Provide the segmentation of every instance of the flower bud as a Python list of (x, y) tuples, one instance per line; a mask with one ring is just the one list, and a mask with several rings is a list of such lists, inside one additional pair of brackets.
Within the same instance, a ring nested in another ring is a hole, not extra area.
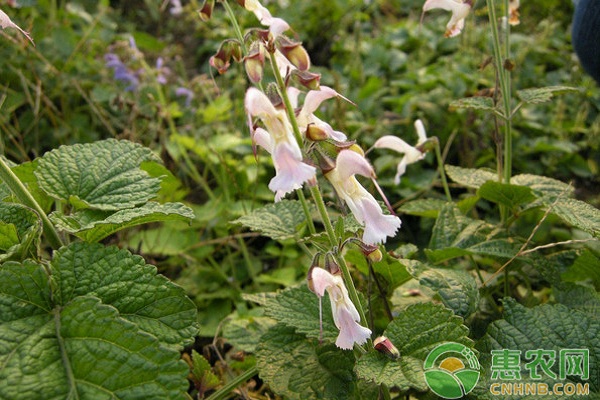
[(383, 255), (380, 249), (378, 248), (373, 251), (367, 254), (368, 259), (373, 262), (379, 262), (382, 260), (383, 256)]
[(224, 40), (221, 44), (217, 53), (210, 58), (209, 63), (212, 67), (216, 68), (221, 75), (226, 72), (230, 65), (230, 61), (233, 56), (236, 61), (240, 61), (241, 57), (241, 47), (239, 42), (235, 40)]
[(320, 82), (321, 74), (314, 73), (307, 71), (293, 70), (291, 75), (293, 80), (297, 83), (311, 90), (320, 90)]
[(249, 78), (253, 83), (257, 83), (261, 81), (263, 77), (265, 57), (264, 54), (264, 48), (258, 42), (254, 42), (247, 55), (244, 59), (244, 64), (246, 72)]
[(205, 0), (200, 10), (198, 10), (198, 13), (202, 21), (207, 21), (211, 18), (214, 7), (214, 0)]
[(359, 154), (364, 157), (365, 155), (364, 151), (363, 150), (360, 146), (355, 143), (348, 147), (348, 150), (350, 150), (355, 152)]
[(295, 66), (301, 71), (307, 71), (310, 67), (310, 58), (308, 54), (301, 44), (301, 42), (296, 42), (282, 35), (277, 38), (276, 46), (279, 51)]
[(329, 252), (326, 256), (325, 261), (325, 268), (329, 273), (333, 275), (338, 275), (342, 273), (338, 264), (330, 253)]
[(384, 354), (390, 358), (394, 360), (398, 359), (401, 356), (399, 351), (388, 338), (384, 336), (380, 336), (374, 340), (374, 348), (378, 351)]
[(328, 139), (328, 134), (325, 130), (318, 126), (313, 123), (312, 123), (307, 126), (307, 127), (305, 135), (307, 139), (311, 140), (316, 142), (321, 141)]

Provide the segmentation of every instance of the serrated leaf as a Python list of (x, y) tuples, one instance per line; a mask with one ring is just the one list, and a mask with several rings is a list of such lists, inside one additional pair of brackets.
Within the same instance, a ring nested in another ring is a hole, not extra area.
[(472, 221), (472, 220), (463, 215), (455, 205), (451, 203), (447, 203), (447, 205), (442, 208), (436, 220), (430, 241), (429, 247), (435, 250), (450, 247), (454, 244), (457, 237)]
[(79, 243), (72, 244), (57, 251), (51, 265), (53, 280), (56, 286), (54, 297), (58, 304), (66, 304), (75, 298), (87, 294), (97, 296), (103, 303), (115, 307), (124, 318), (138, 325), (141, 330), (148, 332), (167, 344), (180, 348), (191, 342), (197, 331), (196, 320), (196, 308), (193, 302), (186, 297), (182, 288), (172, 283), (165, 277), (156, 273), (156, 267), (146, 264), (141, 256), (133, 256), (130, 252), (113, 247), (105, 247), (99, 244)]
[(471, 97), (467, 98), (463, 98), (451, 102), (449, 106), (452, 108), (464, 108), (484, 110), (494, 110), (495, 108), (493, 99), (489, 97)]
[[(490, 350), (508, 349), (520, 351), (524, 355), (527, 350), (543, 349), (556, 351), (557, 360), (550, 368), (558, 377), (558, 352), (562, 349), (589, 349), (589, 375), (590, 379), (584, 382), (589, 383), (591, 392), (600, 393), (600, 381), (594, 378), (600, 376), (600, 319), (590, 318), (583, 312), (558, 304), (554, 305), (546, 304), (529, 309), (519, 304), (514, 299), (508, 298), (503, 301), (504, 305), (504, 318), (494, 322), (488, 327), (488, 331), (478, 344), (482, 356), (480, 360), (485, 368), (489, 371), (491, 362)], [(527, 371), (522, 365), (527, 361), (522, 356), (521, 365), (522, 382), (529, 382), (530, 378)], [(569, 376), (560, 383), (573, 382), (581, 382), (578, 377)], [(515, 396), (506, 399), (520, 398)]]
[(433, 268), (421, 263), (412, 263), (407, 269), (413, 277), (418, 280), (420, 284), (430, 288), (438, 294), (445, 305), (461, 317), (466, 318), (476, 311), (479, 305), (479, 291), (477, 282), (469, 273), (465, 271), (443, 268)]
[(258, 343), (261, 336), (266, 333), (267, 330), (276, 324), (275, 320), (271, 318), (262, 316), (246, 316), (236, 318), (225, 322), (223, 326), (223, 337), (227, 339), (229, 343), (239, 349), (249, 353), (255, 352)]
[(154, 202), (149, 202), (139, 207), (122, 210), (108, 214), (104, 211), (85, 209), (67, 216), (61, 213), (55, 212), (50, 215), (50, 218), (57, 228), (75, 235), (88, 242), (97, 242), (112, 234), (124, 229), (144, 224), (156, 222), (177, 221), (184, 221), (194, 219), (194, 212), (188, 207), (180, 203), (169, 203), (161, 204)]
[(551, 208), (551, 212), (559, 217), (567, 223), (573, 226), (589, 233), (596, 237), (600, 237), (600, 210), (587, 203), (576, 199), (560, 198), (554, 201), (545, 201), (546, 205)]
[(414, 200), (406, 203), (400, 207), (399, 211), (406, 214), (419, 216), (424, 217), (433, 218), (437, 218), (441, 209), (448, 203), (442, 200), (436, 199), (420, 199), (418, 200)]
[(555, 197), (563, 196), (568, 197), (574, 192), (573, 186), (549, 177), (529, 174), (520, 174), (511, 178), (511, 184), (530, 187), (538, 196)]
[(560, 284), (552, 288), (556, 301), (570, 308), (576, 309), (585, 313), (591, 318), (600, 318), (600, 294), (594, 288), (568, 283), (564, 284)]
[(144, 161), (161, 161), (151, 150), (132, 142), (109, 139), (88, 144), (77, 144), (69, 146), (62, 146), (45, 154), (39, 161), (39, 167), (35, 172), (41, 188), (52, 197), (71, 204), (77, 209), (88, 208), (99, 210), (117, 210), (134, 207), (145, 203), (156, 195), (160, 187), (160, 179), (152, 178), (138, 166)]
[(210, 390), (216, 388), (220, 384), (220, 380), (212, 371), (212, 369), (208, 361), (204, 357), (194, 350), (192, 350), (192, 365), (191, 372), (195, 382), (199, 384), (203, 391)]
[(399, 360), (393, 360), (374, 350), (362, 356), (358, 361), (355, 369), (358, 377), (379, 384), (384, 384), (390, 387), (397, 387), (402, 393), (412, 389), (424, 391), (429, 388), (424, 379), (424, 361), (430, 351), (440, 344), (447, 342), (455, 342), (463, 344), (470, 348), (473, 346), (473, 342), (467, 337), (468, 328), (462, 324), (462, 318), (455, 316), (452, 311), (439, 304), (426, 303), (428, 304), (416, 304), (408, 307), (389, 324), (384, 334), (401, 351)]
[(523, 204), (531, 202), (537, 198), (533, 193), (531, 188), (525, 186), (521, 186), (493, 181), (487, 181), (478, 189), (477, 193), (480, 197), (498, 204), (505, 205), (511, 209), (515, 209)]
[(46, 400), (60, 400), (69, 398), (90, 399), (106, 399), (110, 398), (131, 399), (143, 398), (156, 399), (181, 399), (188, 387), (186, 377), (188, 370), (185, 364), (179, 361), (179, 352), (160, 345), (156, 338), (140, 331), (136, 325), (120, 317), (115, 308), (101, 303), (99, 298), (87, 294), (75, 298), (63, 305), (53, 304), (48, 276), (42, 266), (30, 262), (22, 265), (10, 262), (0, 266), (0, 364), (0, 398), (14, 400), (39, 398), (41, 392)]
[[(371, 264), (373, 270), (378, 276), (383, 278), (387, 284), (386, 288), (390, 293), (395, 288), (412, 279), (406, 268), (398, 259), (391, 256), (387, 253), (384, 253), (381, 261), (373, 262)], [(358, 270), (367, 275), (369, 274), (369, 265), (363, 253), (357, 250), (348, 250), (345, 255), (345, 260), (355, 266)]]
[(354, 363), (353, 352), (340, 350), (333, 345), (319, 345), (317, 340), (307, 340), (306, 336), (298, 333), (291, 327), (280, 324), (273, 327), (262, 337), (256, 353), (259, 375), (277, 393), (283, 395), (287, 398), (300, 400), (316, 398), (331, 400), (348, 399), (358, 399), (356, 391), (355, 376), (352, 370)]
[(499, 176), (495, 173), (488, 170), (457, 167), (457, 166), (446, 165), (445, 168), (448, 175), (452, 180), (466, 187), (477, 189), (487, 181), (497, 181)]
[(4, 238), (0, 239), (0, 262), (11, 260), (18, 261), (22, 260), (30, 256), (37, 256), (37, 247), (40, 240), (42, 229), (41, 221), (36, 213), (28, 207), (15, 203), (8, 203), (0, 202), (0, 220), (3, 224), (0, 234)]
[(339, 331), (333, 321), (330, 301), (327, 295), (322, 298), (323, 332), (320, 331), (319, 314), (319, 298), (308, 289), (307, 285), (304, 284), (299, 286), (283, 290), (279, 292), (274, 296), (267, 299), (265, 306), (265, 314), (281, 323), (294, 328), (299, 334), (303, 334), (309, 337), (319, 339), (322, 335), (322, 339), (334, 343), (339, 333)]
[(551, 100), (554, 95), (569, 92), (579, 91), (577, 88), (562, 86), (549, 86), (547, 87), (537, 88), (533, 88), (525, 89), (517, 91), (517, 97), (522, 101), (526, 103), (535, 104), (546, 102)]
[(600, 288), (600, 258), (599, 258), (589, 250), (585, 250), (575, 261), (568, 270), (562, 274), (562, 279), (566, 282), (591, 282), (598, 291)]
[(283, 200), (272, 204), (269, 204), (231, 222), (241, 224), (251, 229), (251, 230), (260, 232), (264, 235), (276, 240), (282, 240), (292, 238), (298, 235), (300, 225), (305, 223), (305, 215), (301, 203), (297, 201)]

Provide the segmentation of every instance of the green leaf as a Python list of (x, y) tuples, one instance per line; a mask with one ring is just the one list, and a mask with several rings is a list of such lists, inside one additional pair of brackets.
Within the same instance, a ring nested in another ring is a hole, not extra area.
[(25, 259), (29, 256), (36, 257), (38, 252), (38, 248), (42, 230), (42, 225), (37, 213), (25, 206), (14, 203), (8, 203), (0, 202), (0, 262), (11, 260), (18, 261)]
[(466, 318), (476, 311), (479, 305), (479, 292), (478, 285), (474, 278), (468, 272), (454, 269), (438, 268), (433, 268), (421, 263), (411, 263), (408, 270), (413, 277), (418, 280), (420, 284), (430, 288), (438, 294), (445, 305), (461, 317)]
[(596, 237), (600, 237), (600, 210), (587, 203), (574, 199), (560, 198), (555, 201), (545, 201), (546, 205), (551, 208), (551, 212), (559, 217), (567, 223), (573, 226), (589, 233)]
[(251, 230), (260, 232), (264, 235), (276, 240), (282, 240), (297, 237), (299, 226), (305, 222), (305, 215), (301, 203), (297, 201), (283, 200), (272, 204), (269, 204), (231, 222), (241, 224), (251, 229)]
[(345, 399), (358, 399), (356, 392), (356, 378), (352, 370), (354, 365), (354, 357), (352, 352), (340, 350), (333, 345), (320, 346), (317, 340), (307, 340), (306, 336), (298, 333), (291, 327), (280, 324), (273, 327), (262, 337), (256, 353), (259, 376), (277, 393), (283, 395), (287, 398), (300, 400), (317, 398), (334, 400)]
[(432, 249), (440, 249), (450, 247), (454, 244), (458, 236), (472, 221), (472, 220), (463, 215), (455, 205), (451, 203), (447, 203), (447, 205), (442, 208), (436, 220), (432, 233), (432, 235), (429, 246)]
[(115, 308), (101, 303), (100, 299), (90, 294), (79, 296), (62, 305), (53, 303), (50, 281), (43, 266), (29, 262), (22, 265), (10, 262), (0, 266), (0, 393), (0, 398), (14, 400), (38, 398), (42, 392), (44, 399), (55, 400), (71, 398), (88, 399), (108, 399), (112, 398), (129, 399), (147, 398), (160, 399), (179, 399), (183, 397), (188, 385), (186, 378), (189, 369), (180, 360), (179, 352), (161, 345), (158, 339), (139, 330), (137, 325), (121, 317)]
[(295, 328), (297, 333), (306, 335), (310, 338), (320, 339), (321, 335), (323, 339), (330, 342), (335, 342), (339, 332), (333, 321), (330, 301), (327, 295), (322, 298), (323, 329), (321, 334), (319, 319), (319, 297), (308, 289), (308, 285), (304, 284), (303, 285), (283, 290), (279, 292), (273, 297), (268, 298), (265, 307), (265, 314), (283, 324)]
[[(395, 288), (412, 279), (406, 268), (398, 259), (391, 256), (387, 253), (383, 253), (382, 261), (372, 262), (372, 266), (373, 270), (376, 274), (384, 279), (388, 286), (386, 289), (390, 292)], [(345, 257), (346, 261), (352, 264), (360, 271), (366, 275), (369, 275), (369, 265), (363, 253), (357, 250), (350, 250), (346, 252)]]
[(182, 288), (172, 283), (165, 277), (156, 273), (156, 267), (146, 264), (141, 256), (133, 256), (130, 252), (113, 247), (105, 247), (99, 244), (90, 244), (78, 242), (59, 249), (51, 263), (53, 280), (56, 286), (55, 299), (58, 304), (64, 305), (79, 296), (89, 294), (100, 298), (103, 303), (115, 307), (124, 318), (138, 325), (140, 329), (151, 334), (167, 344), (180, 348), (192, 342), (197, 331), (196, 320), (196, 308), (193, 302), (186, 297)]
[(505, 205), (511, 209), (515, 209), (523, 204), (531, 202), (537, 198), (533, 193), (531, 188), (525, 186), (521, 186), (493, 181), (487, 181), (478, 189), (477, 193), (480, 197), (498, 204)]
[(560, 284), (553, 288), (553, 293), (556, 301), (567, 306), (567, 307), (578, 310), (587, 314), (591, 318), (599, 319), (600, 313), (600, 294), (594, 288), (568, 283)]
[(406, 214), (419, 216), (424, 217), (433, 218), (437, 218), (441, 209), (448, 203), (442, 200), (436, 199), (420, 199), (418, 200), (414, 200), (406, 203), (400, 207), (399, 211)]
[[(600, 318), (591, 318), (585, 313), (575, 309), (571, 309), (561, 304), (554, 305), (546, 304), (529, 309), (519, 304), (513, 299), (507, 297), (504, 301), (504, 319), (493, 322), (488, 328), (486, 335), (478, 342), (478, 348), (482, 355), (480, 359), (484, 367), (489, 371), (491, 364), (491, 350), (506, 349), (519, 350), (523, 356), (521, 360), (522, 382), (532, 381), (523, 365), (526, 361), (524, 357), (526, 351), (540, 349), (556, 351), (556, 362), (549, 368), (558, 375), (558, 352), (562, 349), (589, 349), (589, 379), (584, 383), (589, 383), (591, 392), (600, 392), (600, 381), (594, 378), (600, 376)], [(561, 383), (582, 381), (577, 377), (567, 376), (566, 380)], [(507, 398), (521, 398), (516, 396)]]
[(464, 98), (452, 101), (449, 106), (452, 108), (465, 108), (483, 110), (495, 110), (493, 98), (487, 97), (470, 97), (468, 98)]
[(547, 86), (549, 87), (535, 88), (531, 88), (517, 91), (517, 97), (522, 101), (526, 103), (535, 104), (546, 102), (551, 100), (554, 94), (560, 94), (568, 92), (574, 92), (579, 90), (577, 88), (562, 86)]
[(448, 175), (452, 180), (466, 187), (477, 189), (487, 181), (497, 181), (499, 176), (495, 173), (488, 170), (480, 169), (475, 169), (465, 168), (448, 165), (446, 165), (445, 168)]
[(196, 383), (199, 384), (203, 392), (207, 390), (211, 390), (215, 388), (220, 384), (220, 380), (213, 372), (208, 360), (194, 350), (192, 350), (192, 364), (191, 373)]
[(399, 360), (393, 360), (374, 350), (370, 351), (359, 359), (356, 366), (356, 372), (359, 378), (365, 379), (376, 383), (398, 388), (402, 393), (412, 389), (422, 391), (429, 390), (424, 378), (424, 361), (430, 351), (440, 344), (447, 342), (457, 342), (472, 348), (473, 343), (467, 336), (468, 328), (462, 324), (462, 318), (455, 316), (452, 311), (439, 304), (426, 303), (409, 306), (389, 324), (384, 334), (401, 351)]
[(57, 228), (76, 235), (83, 240), (90, 242), (97, 242), (112, 234), (124, 229), (139, 225), (156, 222), (177, 221), (182, 221), (194, 219), (194, 213), (190, 208), (180, 203), (171, 203), (161, 204), (154, 202), (149, 202), (140, 207), (122, 210), (109, 214), (105, 211), (93, 210), (88, 209), (79, 211), (67, 216), (57, 212), (51, 213), (50, 218)]
[(555, 198), (561, 196), (569, 197), (574, 191), (574, 187), (558, 180), (544, 176), (525, 174), (520, 174), (511, 178), (511, 184), (530, 187), (536, 195)]
[(90, 208), (98, 210), (117, 210), (134, 207), (145, 203), (156, 195), (160, 188), (160, 180), (152, 177), (138, 167), (144, 161), (161, 161), (148, 149), (132, 142), (109, 139), (88, 144), (77, 144), (69, 146), (62, 146), (45, 154), (39, 161), (39, 167), (35, 172), (41, 188), (52, 197), (71, 204), (76, 208)]
[(239, 349), (251, 353), (255, 352), (257, 344), (260, 342), (260, 337), (270, 328), (277, 323), (272, 318), (261, 316), (241, 316), (227, 321), (223, 324), (223, 337), (227, 339), (227, 341)]
[(595, 254), (588, 250), (585, 250), (575, 261), (568, 271), (562, 274), (562, 279), (566, 282), (589, 282), (593, 284), (596, 290), (600, 290), (600, 259)]

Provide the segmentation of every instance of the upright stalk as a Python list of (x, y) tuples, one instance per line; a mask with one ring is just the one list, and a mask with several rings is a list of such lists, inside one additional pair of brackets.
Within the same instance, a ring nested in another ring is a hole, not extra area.
[[(510, 183), (512, 172), (512, 138), (511, 119), (512, 115), (511, 110), (511, 82), (510, 71), (505, 66), (505, 62), (510, 61), (510, 31), (508, 21), (508, 15), (506, 15), (507, 20), (505, 32), (504, 55), (502, 53), (502, 49), (498, 29), (498, 20), (496, 14), (494, 0), (486, 0), (493, 43), (492, 44), (494, 55), (495, 67), (498, 75), (503, 107), (502, 112), (504, 123), (504, 149), (503, 156), (504, 158), (502, 176), (505, 183)], [(508, 0), (504, 0), (506, 14), (508, 14)]]
[(1, 156), (0, 158), (0, 180), (5, 182), (12, 192), (22, 204), (34, 210), (39, 216), (42, 222), (43, 230), (45, 236), (53, 249), (57, 249), (63, 246), (63, 243), (54, 226), (48, 218), (44, 211), (24, 185), (5, 162)]

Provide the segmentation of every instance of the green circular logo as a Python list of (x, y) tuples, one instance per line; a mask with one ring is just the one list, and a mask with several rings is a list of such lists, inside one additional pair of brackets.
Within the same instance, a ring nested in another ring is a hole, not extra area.
[(473, 390), (479, 379), (480, 373), (480, 365), (473, 351), (462, 344), (451, 342), (447, 342), (440, 345), (433, 349), (427, 356), (424, 362), (424, 368), (425, 380), (430, 389), (439, 396), (446, 399), (458, 399), (464, 396)]

